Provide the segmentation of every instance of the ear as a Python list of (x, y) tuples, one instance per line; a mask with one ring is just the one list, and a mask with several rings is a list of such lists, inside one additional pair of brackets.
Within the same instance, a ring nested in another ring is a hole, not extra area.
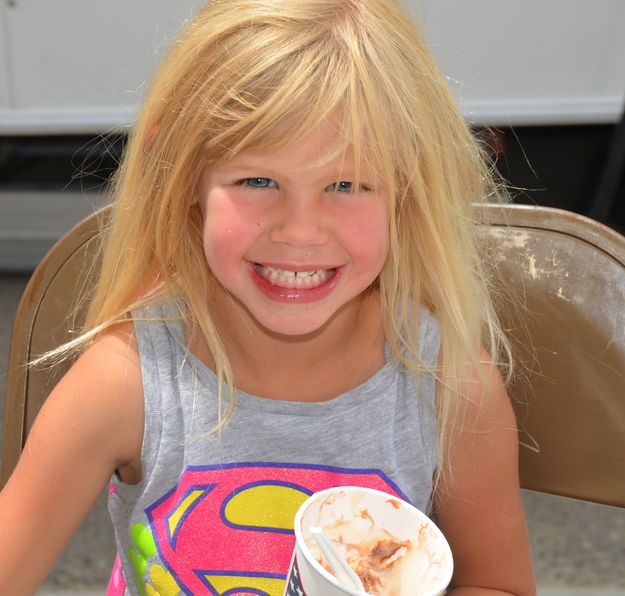
[(158, 132), (159, 128), (159, 124), (153, 124), (149, 129), (143, 140), (143, 149), (148, 150), (151, 146)]

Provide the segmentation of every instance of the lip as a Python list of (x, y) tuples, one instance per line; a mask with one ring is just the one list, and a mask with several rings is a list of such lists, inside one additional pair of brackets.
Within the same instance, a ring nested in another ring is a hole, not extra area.
[[(322, 299), (329, 295), (337, 284), (342, 275), (344, 267), (340, 266), (336, 267), (333, 275), (325, 282), (319, 286), (310, 289), (300, 288), (286, 288), (273, 285), (267, 280), (258, 274), (254, 266), (256, 263), (247, 261), (245, 265), (251, 279), (264, 296), (274, 301), (289, 304), (302, 304), (311, 303)], [(291, 265), (276, 265), (267, 263), (263, 263), (263, 265), (296, 272), (313, 270), (318, 269), (329, 269), (326, 267), (321, 267), (310, 265), (297, 266)]]

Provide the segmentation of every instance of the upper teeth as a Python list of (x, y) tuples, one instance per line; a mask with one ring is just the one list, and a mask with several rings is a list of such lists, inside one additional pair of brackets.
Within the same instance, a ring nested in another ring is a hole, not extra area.
[(279, 269), (274, 267), (266, 266), (265, 268), (268, 273), (272, 274), (274, 273), (286, 277), (301, 277), (312, 276), (324, 271), (322, 270), (300, 271), (294, 271)]
[(306, 271), (294, 271), (281, 269), (269, 266), (262, 266), (258, 268), (263, 277), (273, 284), (290, 288), (308, 288), (316, 287), (327, 281), (331, 274), (331, 270), (322, 269)]

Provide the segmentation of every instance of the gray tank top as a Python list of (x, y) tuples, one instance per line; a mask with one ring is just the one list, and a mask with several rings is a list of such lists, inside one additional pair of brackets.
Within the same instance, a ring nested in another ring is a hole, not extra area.
[[(142, 479), (137, 485), (127, 485), (114, 476), (108, 502), (126, 586), (125, 594), (233, 594), (240, 592), (281, 596), (294, 543), (293, 518), (299, 505), (313, 492), (337, 485), (363, 485), (402, 497), (426, 513), (430, 510), (433, 475), (437, 466), (434, 406), (434, 379), (427, 375), (416, 381), (389, 363), (358, 387), (326, 402), (277, 401), (237, 392), (237, 407), (231, 421), (219, 432), (210, 434), (218, 419), (215, 374), (185, 349), (183, 324), (179, 321), (136, 321), (135, 330), (142, 370), (145, 407), (145, 424), (142, 451)], [(435, 365), (439, 349), (439, 328), (425, 309), (421, 310), (420, 355), (425, 364)], [(171, 304), (163, 303), (149, 307), (147, 317), (172, 318), (177, 314)]]

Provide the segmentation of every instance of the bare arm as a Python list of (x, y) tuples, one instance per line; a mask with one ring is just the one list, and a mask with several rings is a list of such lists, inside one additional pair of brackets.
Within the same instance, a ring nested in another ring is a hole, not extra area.
[(18, 465), (0, 496), (0, 584), (7, 593), (24, 595), (35, 593), (105, 487), (115, 469), (122, 469), (130, 478), (136, 472), (138, 478), (143, 426), (143, 407), (140, 371), (130, 323), (124, 324), (99, 340), (84, 353), (63, 378), (46, 401), (33, 427)]
[[(535, 595), (535, 585), (525, 519), (519, 486), (518, 467), (518, 437), (515, 416), (499, 373), (493, 365), (484, 364), (490, 391), (486, 390), (477, 380), (469, 384), (469, 398), (466, 402), (466, 426), (454, 442), (451, 452), (453, 465), (451, 483), (440, 485), (436, 501), (438, 524), (452, 546), (455, 568), (450, 593), (458, 596), (508, 594), (526, 596)], [(489, 360), (485, 354), (483, 360)]]

